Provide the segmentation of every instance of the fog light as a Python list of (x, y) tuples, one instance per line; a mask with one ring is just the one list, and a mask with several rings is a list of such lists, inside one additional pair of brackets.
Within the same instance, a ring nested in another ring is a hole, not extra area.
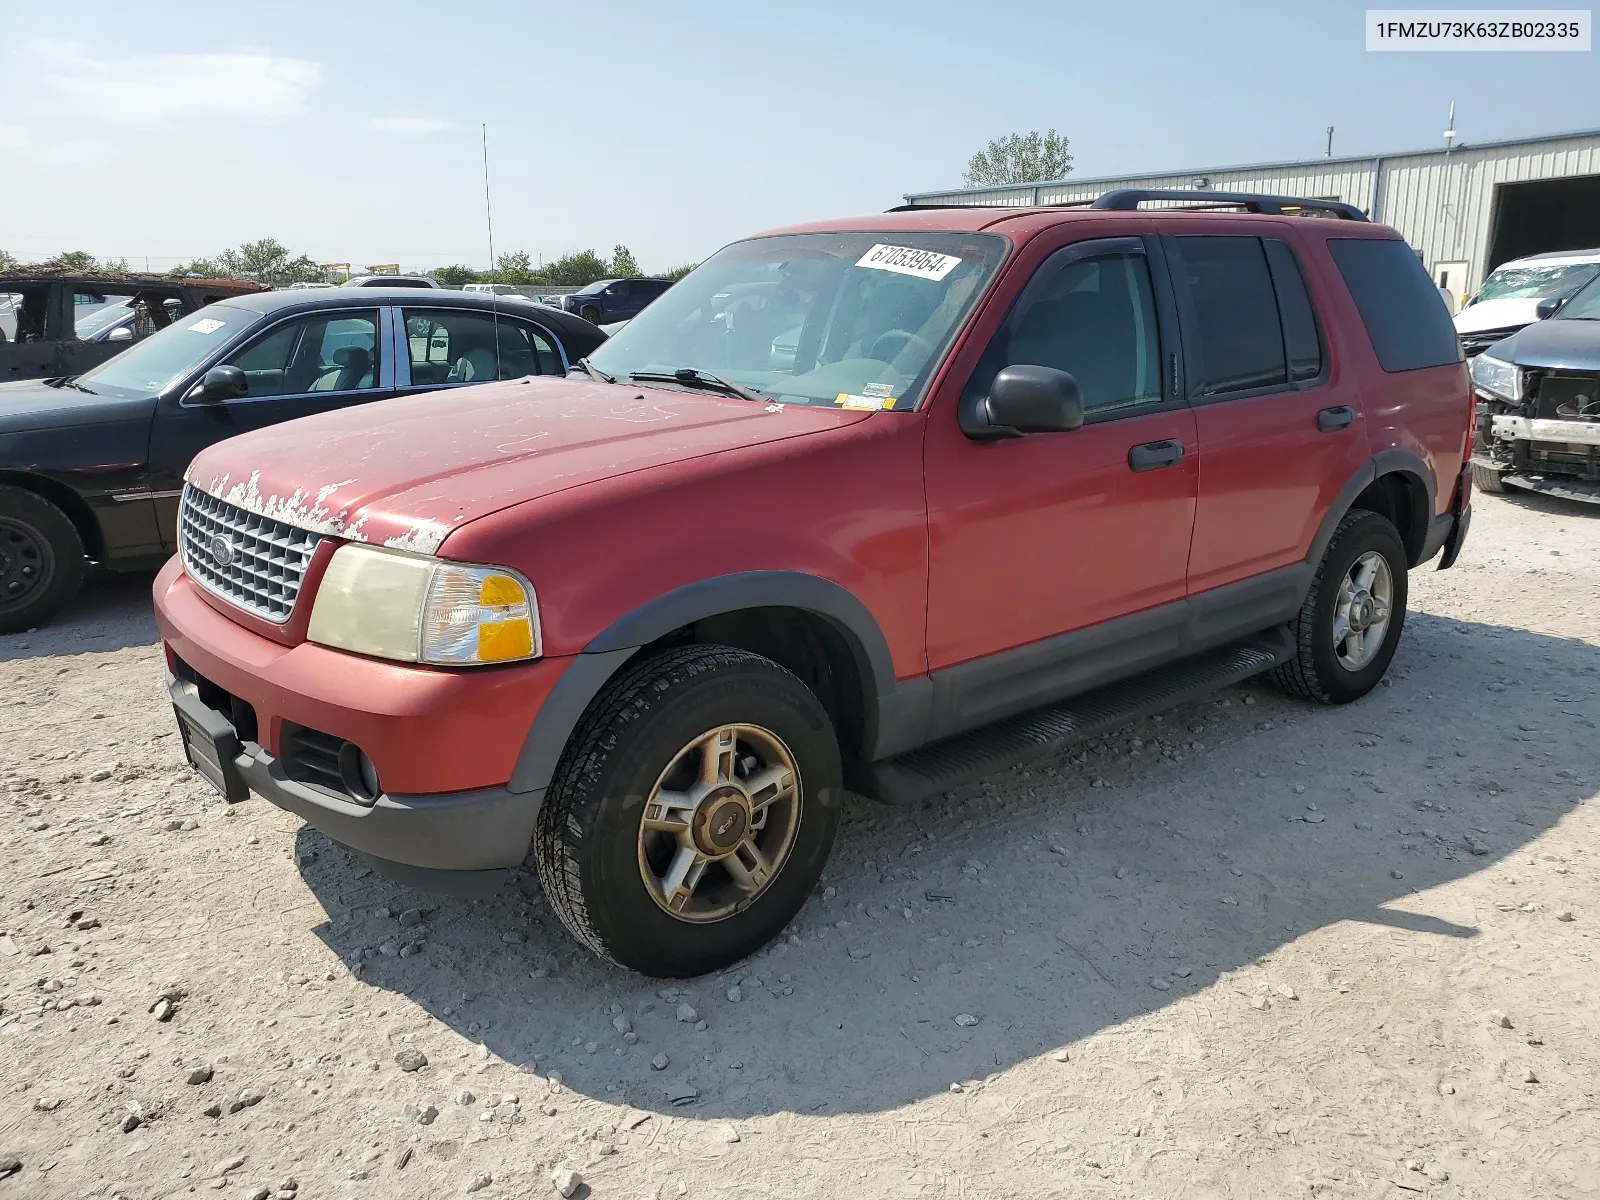
[(340, 747), (338, 761), (340, 778), (346, 790), (357, 802), (370, 805), (382, 794), (380, 783), (376, 769), (370, 758), (353, 743), (346, 741)]

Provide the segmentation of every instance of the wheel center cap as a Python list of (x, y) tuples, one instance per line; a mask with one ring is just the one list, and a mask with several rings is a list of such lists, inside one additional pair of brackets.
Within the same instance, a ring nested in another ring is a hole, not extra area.
[(749, 800), (742, 791), (733, 785), (712, 790), (698, 805), (692, 825), (692, 835), (697, 846), (704, 854), (714, 857), (725, 857), (743, 840), (749, 828), (750, 820)]

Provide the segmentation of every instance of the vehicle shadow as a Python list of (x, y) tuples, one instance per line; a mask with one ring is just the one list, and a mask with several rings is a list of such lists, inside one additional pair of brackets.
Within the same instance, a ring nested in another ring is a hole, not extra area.
[(0, 663), (48, 656), (107, 652), (154, 643), (158, 639), (151, 596), (154, 571), (128, 572), (92, 571), (78, 596), (54, 621), (36, 629), (8, 635), (0, 634)]
[[(1120, 731), (1097, 748), (1049, 757), (919, 807), (896, 810), (859, 800), (850, 804), (824, 885), (774, 946), (718, 976), (676, 983), (646, 979), (600, 962), (566, 936), (529, 872), (489, 901), (444, 900), (406, 891), (307, 829), (298, 835), (304, 876), (330, 916), (315, 932), (373, 987), (405, 996), (432, 1018), (517, 1067), (562, 1080), (563, 1088), (613, 1103), (703, 1117), (887, 1110), (1001, 1070), (1193, 993), (1309, 931), (1345, 921), (1379, 924), (1440, 938), (1474, 938), (1477, 930), (1432, 916), (1416, 893), (1482, 871), (1514, 853), (1594, 794), (1600, 775), (1599, 647), (1516, 629), (1413, 614), (1386, 686), (1347, 708), (1308, 707), (1252, 682)], [(431, 1021), (415, 1026), (418, 1045), (448, 1063), (461, 1046)], [(542, 1098), (546, 1085), (530, 1077), (519, 1091)]]
[(1493, 498), (1512, 504), (1517, 507), (1556, 516), (1567, 516), (1600, 519), (1600, 504), (1516, 489), (1514, 485)]

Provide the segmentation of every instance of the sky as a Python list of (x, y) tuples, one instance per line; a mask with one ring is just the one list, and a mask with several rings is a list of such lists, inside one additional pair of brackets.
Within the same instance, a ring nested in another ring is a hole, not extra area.
[(536, 0), (188, 2), (0, 2), (0, 249), (31, 262), (71, 248), (158, 269), (269, 235), (320, 262), (398, 263), (405, 269), (488, 264), (481, 136), (487, 124), (495, 249), (547, 260), (573, 250), (628, 245), (647, 272), (699, 260), (733, 239), (785, 223), (884, 210), (908, 192), (958, 186), (968, 157), (998, 135), (1053, 128), (1071, 139), (1075, 175), (1096, 176), (1320, 156), (1331, 123), (1336, 157), (1438, 146), (1454, 99), (1461, 144), (1600, 126), (1595, 55), (1367, 53), (1363, 6), (1332, 1), (1274, 6), (1161, 2), (808, 0), (804, 3), (543, 3)]

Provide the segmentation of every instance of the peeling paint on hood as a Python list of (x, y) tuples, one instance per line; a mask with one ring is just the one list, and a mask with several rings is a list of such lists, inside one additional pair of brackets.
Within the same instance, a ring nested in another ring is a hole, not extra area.
[(251, 512), (324, 535), (432, 555), (459, 525), (507, 507), (603, 479), (711, 454), (854, 424), (875, 414), (799, 405), (759, 405), (737, 398), (555, 378), (531, 378), (359, 405), (254, 431), (208, 448), (196, 458), (184, 478), (200, 490)]

